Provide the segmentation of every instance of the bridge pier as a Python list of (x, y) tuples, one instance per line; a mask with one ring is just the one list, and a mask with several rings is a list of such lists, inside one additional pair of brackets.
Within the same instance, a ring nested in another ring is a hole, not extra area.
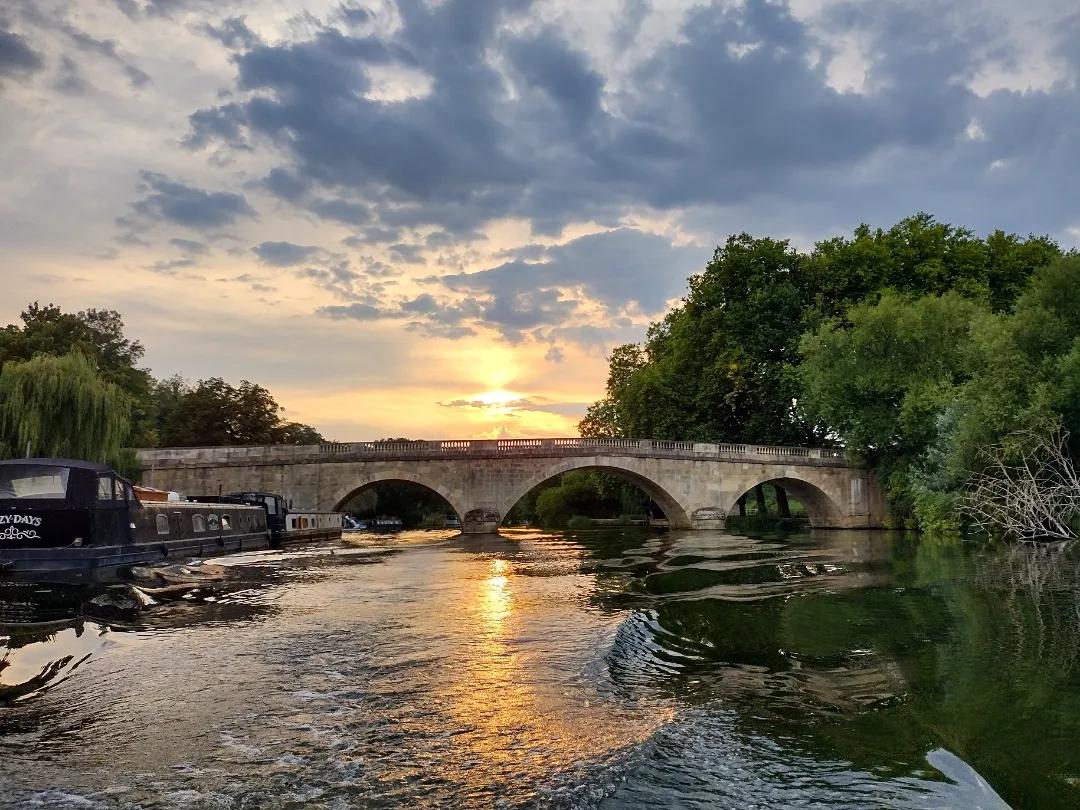
[(501, 519), (499, 513), (490, 509), (478, 508), (467, 511), (462, 518), (462, 534), (497, 534)]
[(721, 531), (725, 529), (726, 523), (726, 514), (723, 509), (715, 507), (704, 507), (693, 511), (690, 516), (690, 528), (696, 530), (714, 530)]

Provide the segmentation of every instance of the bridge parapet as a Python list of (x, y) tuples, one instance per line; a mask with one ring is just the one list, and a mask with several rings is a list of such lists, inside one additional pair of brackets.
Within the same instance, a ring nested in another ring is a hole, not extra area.
[(642, 458), (671, 458), (769, 463), (789, 462), (819, 466), (843, 466), (848, 463), (843, 449), (768, 445), (604, 438), (598, 439), (566, 438), (541, 439), (447, 440), (428, 441), (329, 443), (300, 446), (289, 445), (193, 448), (163, 448), (138, 450), (143, 467), (245, 465), (386, 459), (533, 458), (598, 455), (632, 456)]
[(743, 444), (723, 444), (660, 440), (647, 440), (612, 438), (590, 439), (572, 438), (546, 439), (446, 440), (440, 441), (329, 443), (319, 445), (319, 455), (324, 456), (343, 456), (351, 459), (401, 457), (503, 457), (507, 456), (544, 457), (576, 455), (611, 454), (644, 457), (666, 457), (777, 462), (783, 460), (842, 465), (847, 463), (843, 449)]

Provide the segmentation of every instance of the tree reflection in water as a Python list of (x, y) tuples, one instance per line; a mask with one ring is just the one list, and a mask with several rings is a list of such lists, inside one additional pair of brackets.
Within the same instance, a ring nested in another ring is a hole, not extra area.
[(1080, 569), (1077, 548), (985, 545), (948, 540), (843, 532), (809, 537), (757, 541), (727, 537), (709, 544), (686, 535), (675, 546), (652, 543), (622, 550), (617, 563), (606, 548), (600, 570), (634, 570), (629, 590), (643, 595), (621, 628), (607, 659), (612, 679), (626, 695), (659, 689), (700, 705), (730, 704), (746, 730), (794, 739), (814, 756), (839, 759), (883, 776), (928, 775), (927, 754), (942, 748), (966, 762), (1019, 807), (1080, 807), (1080, 671)]

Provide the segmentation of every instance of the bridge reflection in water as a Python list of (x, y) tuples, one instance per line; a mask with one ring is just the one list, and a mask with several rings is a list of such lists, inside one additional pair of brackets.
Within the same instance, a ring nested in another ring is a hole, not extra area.
[(569, 439), (468, 440), (338, 443), (305, 447), (169, 448), (139, 451), (144, 483), (190, 493), (252, 489), (281, 492), (298, 506), (327, 510), (339, 509), (364, 489), (383, 481), (413, 482), (441, 495), (461, 520), (464, 533), (494, 533), (513, 506), (533, 488), (565, 472), (581, 469), (603, 470), (637, 485), (657, 504), (673, 528), (721, 529), (741, 498), (763, 482), (781, 486), (805, 505), (811, 524), (819, 528), (880, 528), (885, 515), (883, 495), (872, 471), (846, 459), (841, 449), (623, 439)]

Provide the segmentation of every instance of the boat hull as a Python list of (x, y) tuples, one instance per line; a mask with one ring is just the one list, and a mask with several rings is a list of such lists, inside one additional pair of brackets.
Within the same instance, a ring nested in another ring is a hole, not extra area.
[(283, 532), (272, 544), (276, 547), (281, 547), (312, 542), (320, 542), (340, 539), (342, 535), (342, 528), (311, 528)]
[(0, 580), (46, 582), (98, 582), (122, 578), (131, 566), (153, 564), (267, 549), (270, 541), (265, 532), (202, 538), (182, 538), (117, 545), (52, 548), (26, 548), (0, 549)]

